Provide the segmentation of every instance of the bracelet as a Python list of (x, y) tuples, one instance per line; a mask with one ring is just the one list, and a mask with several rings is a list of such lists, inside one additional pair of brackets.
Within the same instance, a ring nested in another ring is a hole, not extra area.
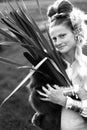
[(72, 97), (71, 99), (68, 95), (67, 97), (66, 106), (65, 105), (66, 109), (71, 109), (73, 102)]
[(87, 99), (83, 100), (82, 101), (82, 106), (83, 110), (81, 114), (83, 117), (87, 117)]
[(67, 96), (66, 107), (66, 109), (69, 109), (79, 113), (82, 113), (83, 110), (81, 106), (82, 106), (82, 103), (80, 101), (76, 101), (71, 98)]

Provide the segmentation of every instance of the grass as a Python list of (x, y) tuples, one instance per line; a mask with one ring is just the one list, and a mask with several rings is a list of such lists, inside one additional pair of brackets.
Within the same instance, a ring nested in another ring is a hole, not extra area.
[[(32, 116), (34, 112), (29, 103), (28, 100), (29, 93), (26, 87), (25, 88), (26, 84), (24, 86), (11, 97), (8, 102), (5, 103), (1, 109), (0, 107), (0, 130), (38, 130), (38, 129), (32, 126), (30, 121)], [(19, 84), (29, 71), (30, 70), (18, 70), (14, 67), (9, 65), (3, 64), (5, 63), (0, 63), (0, 104), (4, 99), (4, 98), (8, 96), (17, 85)], [(11, 59), (18, 63), (20, 63), (24, 65), (30, 65), (30, 63), (24, 58), (23, 53), (25, 51), (27, 51), (23, 48), (19, 46), (12, 46), (14, 47), (6, 46), (8, 47), (3, 47), (3, 49), (4, 50), (0, 51), (0, 56), (6, 57)], [(42, 22), (36, 5), (35, 0), (31, 0), (31, 1), (25, 3), (29, 9), (32, 16), (37, 22), (41, 27)], [(47, 19), (46, 14), (46, 9), (48, 5), (54, 2), (54, 0), (46, 0), (45, 2), (42, 0), (40, 0), (40, 3), (44, 18)], [(74, 4), (84, 10), (87, 11), (86, 6), (87, 8), (87, 4), (86, 0), (81, 3), (82, 2), (78, 0), (78, 1), (75, 0)], [(4, 5), (0, 4), (0, 9), (3, 10), (3, 7), (4, 6), (5, 8), (5, 3)], [(87, 49), (84, 49), (85, 54), (87, 54)], [(1, 25), (0, 23), (0, 27), (3, 27), (2, 23)], [(2, 37), (1, 35), (1, 39), (3, 39)], [(14, 4), (13, 4), (14, 6), (16, 5)], [(7, 5), (6, 6), (7, 8)]]

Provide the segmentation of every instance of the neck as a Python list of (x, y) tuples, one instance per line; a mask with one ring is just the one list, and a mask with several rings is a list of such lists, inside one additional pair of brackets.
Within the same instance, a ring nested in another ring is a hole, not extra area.
[(77, 48), (75, 48), (73, 49), (68, 52), (63, 54), (63, 58), (71, 64), (75, 61), (75, 49)]

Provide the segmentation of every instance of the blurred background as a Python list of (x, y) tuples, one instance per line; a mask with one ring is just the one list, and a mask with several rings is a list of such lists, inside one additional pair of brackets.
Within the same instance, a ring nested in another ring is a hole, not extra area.
[[(29, 81), (21, 88), (0, 108), (0, 130), (40, 130), (31, 125), (31, 119), (34, 113), (34, 111), (31, 107), (28, 101), (29, 96), (29, 92), (26, 86)], [(16, 87), (25, 77), (29, 72), (29, 70), (27, 69), (18, 69), (11, 65), (0, 62), (0, 104)], [(29, 12), (34, 19), (37, 23), (40, 28), (41, 29), (42, 29), (44, 24), (47, 20), (46, 12), (47, 10), (48, 5), (52, 4), (55, 1), (53, 0), (39, 0), (40, 5), (42, 12), (44, 20), (42, 20), (41, 16), (38, 10), (37, 3), (36, 5), (36, 0), (24, 0), (24, 2)], [(0, 44), (0, 57), (3, 57), (8, 58), (15, 62), (23, 65), (27, 65), (31, 66), (31, 65), (23, 55), (23, 52), (27, 51), (23, 48), (17, 45), (7, 46), (1, 46)], [(87, 0), (71, 0), (71, 1), (73, 4), (86, 12), (87, 12)], [(6, 10), (9, 12), (10, 11), (9, 6), (6, 0), (0, 0), (0, 11), (2, 11), (2, 12)], [(0, 42), (7, 41), (8, 41), (8, 39), (4, 37), (4, 36), (0, 34)], [(0, 22), (0, 28), (4, 28), (7, 32), (8, 31), (4, 25)], [(17, 8), (16, 7), (15, 1), (11, 0), (10, 0), (13, 6), (13, 7)], [(87, 54), (87, 50), (85, 46), (83, 50), (85, 54)], [(1, 18), (1, 14), (0, 16)]]

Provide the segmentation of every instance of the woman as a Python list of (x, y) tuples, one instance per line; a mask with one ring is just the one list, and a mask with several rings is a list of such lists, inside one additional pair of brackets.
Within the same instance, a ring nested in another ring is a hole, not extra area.
[(82, 47), (85, 43), (86, 45), (86, 28), (85, 21), (86, 15), (81, 11), (73, 6), (69, 1), (65, 0), (57, 0), (55, 3), (48, 8), (48, 13), (49, 23), (49, 32), (55, 46), (56, 50), (60, 52), (61, 54), (62, 59), (64, 60), (67, 65), (67, 68), (65, 69), (68, 76), (72, 83), (72, 87), (70, 86), (66, 87), (66, 85), (61, 87), (60, 85), (56, 84), (55, 84), (52, 86), (48, 84), (47, 85), (46, 84), (47, 88), (43, 85), (42, 88), (43, 92), (37, 90), (38, 94), (41, 95), (40, 100), (47, 102), (50, 102), (54, 104), (58, 104), (61, 107), (58, 113), (61, 113), (60, 118), (58, 115), (58, 119), (60, 119), (60, 125), (59, 124), (55, 124), (58, 126), (55, 128), (53, 126), (52, 130), (78, 130), (87, 130), (87, 83), (87, 58), (86, 56), (82, 54)]

